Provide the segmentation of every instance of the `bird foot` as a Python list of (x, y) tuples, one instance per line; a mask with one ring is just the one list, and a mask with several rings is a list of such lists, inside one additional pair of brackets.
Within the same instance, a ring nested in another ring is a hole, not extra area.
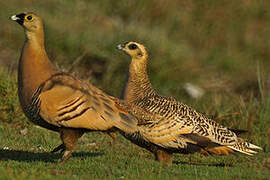
[(72, 151), (67, 151), (67, 149), (64, 153), (60, 162), (61, 165), (66, 163), (67, 160), (71, 157), (72, 153)]
[(55, 153), (59, 151), (61, 152), (59, 153), (63, 153), (66, 149), (64, 144), (62, 144), (58, 146), (51, 151), (51, 153)]
[(173, 157), (172, 153), (167, 152), (163, 150), (158, 150), (155, 154), (155, 158), (156, 160), (165, 164), (172, 164), (172, 161)]
[(119, 146), (119, 143), (117, 139), (112, 139), (114, 140), (110, 142), (110, 145), (113, 147), (117, 146), (118, 144)]

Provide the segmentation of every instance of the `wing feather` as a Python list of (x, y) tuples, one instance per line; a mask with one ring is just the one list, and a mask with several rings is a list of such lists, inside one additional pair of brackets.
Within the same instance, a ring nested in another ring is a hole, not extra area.
[(115, 98), (109, 96), (93, 86), (84, 82), (81, 82), (73, 77), (66, 75), (60, 75), (52, 78), (45, 83), (41, 92), (38, 97), (40, 101), (40, 116), (46, 121), (54, 125), (59, 126), (78, 128), (84, 128), (92, 130), (99, 130), (104, 131), (114, 127), (118, 128), (129, 133), (135, 131), (137, 122), (136, 118), (127, 113), (124, 109), (119, 109)]
[[(148, 124), (142, 124), (139, 128), (143, 138), (150, 142), (166, 148), (171, 148), (187, 146), (187, 144), (194, 144), (201, 147), (210, 147), (217, 146), (217, 144), (224, 145), (229, 145), (234, 144), (237, 140), (236, 135), (231, 131), (208, 118), (204, 115), (183, 104), (171, 99), (162, 99), (161, 103), (153, 102), (156, 100), (153, 98), (151, 99), (147, 99), (147, 103), (141, 102), (139, 103), (142, 105), (141, 109), (137, 106), (138, 111), (145, 116), (150, 117), (151, 121), (148, 121)], [(153, 106), (148, 107), (147, 104), (153, 104), (151, 105), (159, 104), (159, 106)], [(167, 110), (165, 113), (165, 108)]]

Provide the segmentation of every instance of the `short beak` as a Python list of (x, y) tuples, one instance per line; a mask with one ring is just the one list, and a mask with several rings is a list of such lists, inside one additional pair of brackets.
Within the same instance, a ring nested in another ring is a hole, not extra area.
[(10, 17), (11, 20), (16, 21), (20, 19), (20, 18), (15, 15), (14, 15)]
[(117, 49), (122, 50), (124, 49), (125, 45), (121, 44), (119, 44), (118, 46), (117, 44)]
[(15, 21), (21, 25), (23, 25), (24, 21), (24, 18), (26, 14), (25, 13), (21, 13), (21, 14), (14, 15), (9, 18), (14, 21)]

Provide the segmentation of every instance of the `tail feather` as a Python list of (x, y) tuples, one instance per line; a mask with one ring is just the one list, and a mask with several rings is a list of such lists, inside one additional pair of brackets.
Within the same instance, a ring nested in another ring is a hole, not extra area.
[(264, 150), (262, 148), (253, 144), (249, 143), (249, 148), (251, 149), (255, 149)]
[(126, 133), (133, 133), (137, 131), (137, 125), (138, 121), (136, 117), (127, 112), (129, 107), (122, 101), (120, 101), (115, 99), (115, 107), (117, 108), (118, 112), (119, 120), (117, 124), (115, 124), (116, 127), (122, 131), (124, 131)]
[(253, 144), (246, 142), (239, 142), (233, 145), (229, 146), (228, 147), (236, 151), (249, 155), (251, 155), (251, 156), (257, 153), (258, 152), (251, 150), (254, 149), (262, 150), (262, 148)]
[(206, 155), (212, 154), (217, 155), (227, 155), (233, 152), (234, 151), (230, 148), (226, 146), (220, 146), (216, 147), (208, 148), (201, 149), (200, 153)]
[(238, 129), (228, 128), (229, 130), (234, 132), (237, 136), (241, 134), (247, 133), (249, 131), (247, 130)]

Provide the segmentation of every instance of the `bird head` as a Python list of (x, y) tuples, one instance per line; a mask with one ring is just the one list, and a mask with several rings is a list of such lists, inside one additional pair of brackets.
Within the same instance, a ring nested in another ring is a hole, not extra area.
[(132, 58), (136, 59), (140, 59), (144, 57), (147, 58), (148, 55), (146, 49), (142, 44), (135, 42), (127, 42), (123, 44), (119, 44), (117, 47), (118, 49), (123, 51), (127, 54)]
[(42, 22), (40, 17), (33, 13), (29, 12), (27, 13), (22, 13), (15, 15), (11, 16), (10, 19), (17, 22), (19, 24), (24, 27), (25, 30), (33, 32), (40, 30), (42, 27)]

